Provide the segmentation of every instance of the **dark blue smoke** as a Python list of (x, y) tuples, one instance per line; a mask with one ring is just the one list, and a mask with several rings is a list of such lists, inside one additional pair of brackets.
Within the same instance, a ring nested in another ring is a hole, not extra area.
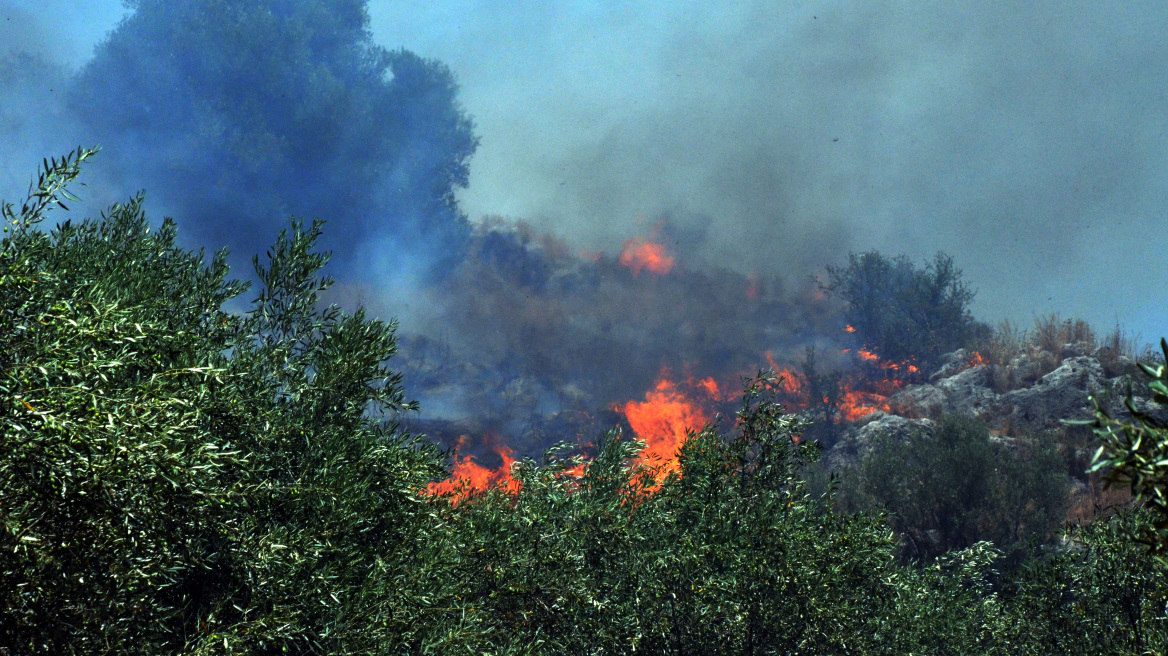
[(229, 246), (237, 261), (264, 250), (291, 215), (326, 219), (324, 246), (334, 252), (334, 274), (355, 278), (400, 273), (414, 280), (442, 273), (461, 255), (469, 225), (454, 201), (454, 190), (467, 184), (468, 162), (477, 145), (472, 123), (457, 102), (457, 87), (447, 66), (403, 50), (389, 51), (371, 42), (365, 0), (140, 0), (130, 3), (133, 12), (97, 47), (95, 57), (71, 80), (66, 105), (79, 124), (76, 141), (103, 146), (100, 168), (112, 167), (130, 190), (145, 188), (149, 197), (175, 215), (184, 232), (210, 248)]

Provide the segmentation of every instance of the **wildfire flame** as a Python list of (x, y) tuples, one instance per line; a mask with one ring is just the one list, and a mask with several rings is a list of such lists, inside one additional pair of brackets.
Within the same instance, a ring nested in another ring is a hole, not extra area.
[[(699, 404), (681, 391), (663, 372), (654, 389), (646, 393), (645, 401), (629, 401), (615, 408), (625, 416), (635, 435), (647, 444), (641, 454), (641, 458), (661, 464), (661, 477), (678, 470), (677, 452), (685, 440), (689, 431), (698, 430), (709, 422), (709, 417)], [(705, 378), (695, 386), (713, 398), (717, 398), (718, 387), (712, 378)]]
[(982, 356), (979, 352), (974, 352), (969, 362), (970, 368), (975, 367), (987, 365), (988, 363)]
[(427, 492), (432, 495), (440, 495), (450, 493), (456, 493), (455, 502), (460, 501), (474, 493), (503, 485), (508, 492), (518, 492), (518, 482), (511, 477), (511, 466), (515, 461), (511, 449), (503, 445), (495, 445), (492, 449), (502, 460), (502, 465), (496, 470), (489, 469), (475, 462), (472, 455), (460, 456), (456, 452), (465, 445), (465, 436), (458, 441), (455, 450), (453, 471), (448, 479), (427, 485)]
[(839, 415), (842, 420), (855, 421), (878, 411), (891, 412), (885, 396), (876, 393), (853, 391), (847, 391), (842, 394), (839, 410)]
[(674, 257), (670, 256), (663, 245), (642, 238), (633, 238), (624, 242), (619, 260), (620, 264), (630, 269), (634, 275), (639, 275), (641, 271), (646, 270), (655, 275), (664, 275), (671, 271), (675, 263)]
[[(679, 472), (678, 451), (690, 433), (710, 423), (713, 406), (724, 400), (721, 388), (713, 377), (698, 378), (690, 377), (674, 382), (668, 370), (663, 370), (653, 387), (641, 401), (632, 400), (613, 406), (614, 410), (624, 415), (635, 436), (647, 444), (639, 456), (657, 468), (658, 482), (670, 473)], [(455, 449), (453, 473), (449, 479), (428, 485), (427, 491), (432, 495), (453, 494), (456, 503), (479, 491), (502, 486), (510, 493), (517, 493), (520, 485), (511, 477), (511, 466), (515, 461), (510, 448), (500, 445), (491, 447), (503, 462), (499, 468), (491, 470), (475, 462), (473, 456), (461, 456), (456, 453), (465, 444), (462, 438)], [(840, 421), (856, 421), (876, 412), (892, 412), (886, 397), (904, 386), (904, 381), (890, 375), (882, 381), (842, 380), (837, 412)], [(784, 404), (793, 411), (810, 406), (808, 381), (802, 373), (777, 363), (773, 354), (767, 351), (764, 358), (778, 379), (774, 388)], [(897, 363), (884, 362), (873, 352), (858, 349), (854, 354), (860, 360), (874, 364), (877, 369), (915, 373), (918, 369), (907, 362)], [(580, 479), (590, 463), (584, 461), (564, 471), (569, 476)], [(985, 364), (976, 353), (973, 361)]]

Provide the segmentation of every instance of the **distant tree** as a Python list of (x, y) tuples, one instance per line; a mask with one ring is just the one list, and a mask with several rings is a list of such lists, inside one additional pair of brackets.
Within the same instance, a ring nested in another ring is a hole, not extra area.
[(129, 0), (131, 12), (97, 47), (94, 58), (82, 69), (70, 91), (71, 108), (84, 123), (84, 139), (102, 142), (121, 176), (153, 191), (214, 243), (247, 253), (264, 245), (255, 236), (271, 234), (289, 214), (330, 217), (330, 235), (325, 244), (345, 262), (358, 250), (375, 260), (357, 263), (352, 272), (380, 276), (395, 269), (413, 269), (415, 274), (440, 271), (461, 252), (469, 228), (452, 195), (468, 182), (468, 162), (477, 145), (471, 122), (457, 102), (457, 87), (448, 67), (404, 50), (388, 51), (372, 42), (365, 0)]
[(827, 267), (828, 281), (820, 284), (823, 291), (846, 301), (845, 319), (854, 330), (853, 334), (861, 347), (873, 350), (883, 359), (896, 362), (915, 360), (923, 370), (932, 366), (939, 355), (960, 347), (988, 333), (989, 327), (974, 320), (968, 308), (975, 294), (961, 279), (961, 271), (955, 267), (950, 256), (940, 252), (922, 268), (916, 268), (906, 256), (889, 258), (875, 250), (860, 254), (851, 253), (846, 267)]
[(814, 345), (809, 345), (805, 350), (801, 369), (807, 382), (808, 405), (813, 414), (813, 422), (805, 434), (807, 438), (820, 440), (824, 448), (830, 448), (837, 436), (838, 430), (836, 415), (840, 405), (842, 372), (820, 371), (818, 367)]

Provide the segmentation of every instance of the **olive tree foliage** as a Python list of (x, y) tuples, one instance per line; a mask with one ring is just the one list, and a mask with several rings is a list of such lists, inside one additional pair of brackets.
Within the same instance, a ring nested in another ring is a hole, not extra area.
[(1063, 520), (1068, 505), (1069, 483), (1064, 463), (1050, 434), (1021, 439), (1012, 447), (993, 441), (987, 425), (969, 417), (948, 414), (937, 423), (934, 436), (918, 432), (901, 441), (889, 435), (879, 436), (857, 470), (849, 473), (845, 501), (851, 507), (883, 509), (889, 513), (889, 523), (902, 538), (900, 553), (902, 560), (924, 562), (983, 541), (991, 542), (1015, 564), (1031, 549), (1050, 543)]
[(65, 188), (95, 151), (81, 149), (59, 161), (47, 162), (23, 207), (2, 206), (6, 232), (0, 251), (0, 556), (0, 647), (10, 653), (317, 653), (350, 651), (387, 634), (416, 600), (405, 580), (413, 570), (405, 555), (421, 529), (418, 490), (442, 471), (433, 448), (395, 431), (391, 415), (407, 407), (397, 377), (384, 368), (394, 349), (393, 326), (317, 306), (316, 294), (329, 283), (316, 275), (326, 258), (311, 251), (320, 229), (293, 222), (256, 270), (262, 286), (250, 312), (241, 317), (223, 312), (222, 303), (244, 292), (247, 285), (226, 280), (225, 252), (211, 258), (176, 247), (172, 221), (152, 230), (141, 210), (142, 196), (114, 207), (102, 219), (38, 230), (48, 211), (74, 198)]
[[(1125, 406), (1130, 416), (1126, 421), (1111, 417), (1105, 408), (1095, 398), (1095, 434), (1102, 443), (1095, 454), (1090, 472), (1105, 470), (1104, 479), (1108, 485), (1128, 485), (1136, 502), (1151, 512), (1151, 520), (1132, 535), (1137, 541), (1147, 545), (1159, 560), (1168, 567), (1168, 421), (1164, 420), (1163, 413), (1153, 414), (1148, 407), (1139, 407), (1130, 389), (1125, 399)], [(1168, 366), (1164, 364), (1152, 365), (1140, 363), (1140, 368), (1149, 380), (1148, 386), (1152, 403), (1163, 407), (1168, 405)], [(1168, 340), (1161, 339), (1160, 347), (1168, 364)]]
[(1168, 654), (1168, 578), (1162, 565), (1143, 547), (1130, 538), (1150, 526), (1149, 511), (1125, 509), (1105, 519), (1100, 518), (1092, 523), (1067, 527), (1063, 532), (1064, 547), (1047, 558), (1033, 561), (1003, 585), (1002, 599), (1008, 613), (998, 630), (1002, 636), (1017, 645), (1016, 654), (1064, 654), (1068, 656), (1103, 654)]

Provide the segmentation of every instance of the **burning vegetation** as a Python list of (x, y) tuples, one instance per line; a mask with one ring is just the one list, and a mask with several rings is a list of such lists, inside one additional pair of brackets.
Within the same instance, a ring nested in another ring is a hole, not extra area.
[[(695, 356), (690, 367), (660, 368), (672, 345), (653, 332), (723, 292), (741, 301), (743, 277), (686, 271), (682, 255), (669, 273), (647, 283), (613, 259), (555, 261), (553, 248), (528, 251), (507, 276), (479, 260), (474, 292), (497, 291), (517, 319), (509, 329), (538, 345), (526, 360), (497, 346), (471, 358), (463, 342), (492, 345), (487, 326), (428, 353), (476, 386), (504, 364), (507, 401), (495, 407), (472, 395), (453, 411), (497, 413), (497, 423), (520, 425), (517, 408), (534, 417), (531, 425), (570, 437), (572, 426), (586, 455), (546, 448), (543, 463), (529, 459), (510, 434), (485, 429), (449, 442), (455, 476), (445, 481), (441, 450), (392, 421), (413, 407), (391, 365), (397, 346), (393, 326), (317, 302), (326, 258), (314, 249), (321, 227), (294, 222), (257, 266), (260, 289), (247, 313), (223, 309), (247, 285), (227, 280), (225, 255), (208, 265), (176, 245), (174, 223), (153, 230), (137, 201), (115, 207), (100, 220), (35, 229), (93, 151), (48, 163), (27, 203), (1, 206), (10, 232), (0, 241), (4, 310), (14, 321), (0, 322), (0, 385), (10, 400), (0, 410), (0, 653), (928, 653), (942, 643), (955, 653), (1101, 654), (1165, 653), (1163, 564), (1126, 537), (1160, 541), (1167, 421), (1127, 398), (1132, 421), (1095, 410), (1108, 459), (1154, 476), (1134, 490), (1160, 515), (1124, 509), (1092, 525), (1069, 528), (1061, 544), (1050, 534), (1067, 503), (1065, 462), (1054, 439), (1011, 440), (968, 417), (933, 422), (896, 417), (908, 439), (895, 434), (873, 442), (873, 453), (839, 485), (817, 481), (811, 466), (830, 430), (808, 439), (816, 423), (828, 427), (875, 408), (916, 374), (813, 295), (765, 285), (755, 308), (715, 305), (711, 316), (753, 317), (772, 331), (740, 329), (746, 344), (684, 330), (665, 333)], [(582, 338), (592, 316), (624, 317), (607, 338), (583, 343), (612, 365), (658, 361), (646, 383), (627, 397), (620, 386), (584, 386), (588, 378), (538, 347), (541, 339)], [(1092, 346), (1066, 342), (1058, 325), (1042, 338), (1071, 351), (1052, 379), (1104, 375)], [(990, 368), (962, 349), (944, 363), (988, 391)], [(1168, 404), (1165, 366), (1144, 368), (1155, 403)], [(800, 334), (783, 312), (798, 312), (833, 332)], [(739, 389), (732, 375), (765, 360), (780, 376), (750, 376)], [(640, 306), (607, 306), (597, 288), (646, 303)], [(1125, 367), (1118, 337), (1098, 352)], [(622, 364), (609, 343), (647, 356)], [(596, 439), (587, 422), (625, 425)], [(1029, 354), (1010, 358), (1011, 367), (1036, 361)], [(985, 346), (998, 359), (1007, 344)]]
[[(963, 305), (971, 298), (950, 261), (942, 255), (922, 269), (871, 253), (854, 260), (851, 269), (828, 269), (829, 282), (790, 286), (783, 279), (708, 267), (688, 268), (686, 251), (669, 252), (672, 226), (662, 219), (648, 236), (627, 239), (618, 255), (582, 254), (524, 224), (493, 219), (478, 227), (466, 258), (435, 294), (435, 319), (444, 339), (402, 336), (407, 387), (423, 399), (460, 399), (443, 417), (433, 414), (409, 418), (409, 425), (453, 450), (453, 479), (432, 486), (434, 491), (449, 492), (463, 479), (465, 491), (507, 481), (512, 459), (501, 457), (496, 444), (507, 444), (508, 454), (536, 456), (561, 439), (575, 440), (585, 458), (602, 427), (614, 423), (646, 444), (644, 459), (660, 462), (665, 471), (676, 470), (677, 451), (688, 431), (697, 431), (728, 409), (724, 391), (764, 368), (779, 376), (779, 399), (788, 410), (818, 418), (810, 433), (829, 445), (840, 426), (891, 409), (886, 398), (918, 379), (934, 359), (937, 346), (978, 332)], [(857, 295), (857, 279), (866, 277), (875, 290), (902, 284), (876, 299)], [(936, 288), (948, 290), (933, 309), (920, 297)], [(891, 330), (916, 325), (917, 346)], [(954, 317), (958, 323), (946, 328), (942, 321)]]

